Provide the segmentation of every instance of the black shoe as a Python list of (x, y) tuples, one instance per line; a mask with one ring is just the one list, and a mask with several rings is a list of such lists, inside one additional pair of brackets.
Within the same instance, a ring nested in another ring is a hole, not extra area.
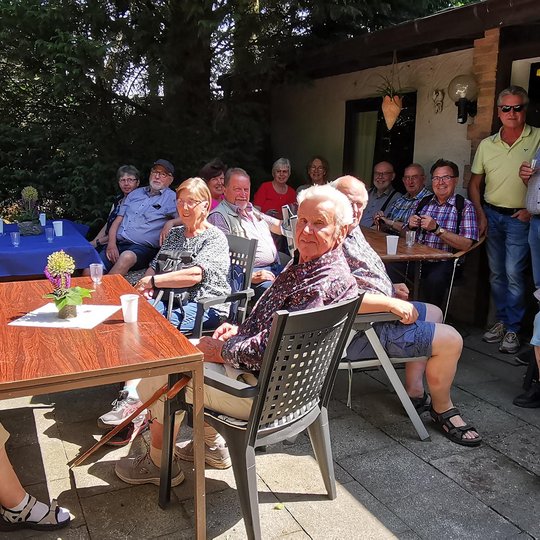
[(529, 390), (524, 393), (519, 395), (513, 400), (513, 404), (520, 407), (527, 408), (540, 408), (540, 383), (537, 382), (532, 384)]
[(411, 401), (416, 410), (419, 415), (429, 410), (431, 406), (431, 396), (424, 391), (424, 395), (419, 398), (410, 397)]

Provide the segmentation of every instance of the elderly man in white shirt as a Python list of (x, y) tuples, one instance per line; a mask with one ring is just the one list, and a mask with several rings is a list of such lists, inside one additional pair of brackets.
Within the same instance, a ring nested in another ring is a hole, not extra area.
[(240, 168), (232, 168), (227, 171), (225, 178), (224, 200), (209, 214), (208, 221), (227, 234), (232, 234), (250, 239), (258, 239), (252, 278), (255, 292), (255, 299), (258, 299), (271, 284), (284, 267), (279, 262), (277, 250), (270, 233), (281, 234), (281, 221), (260, 212), (249, 202), (250, 196), (250, 178), (247, 172)]

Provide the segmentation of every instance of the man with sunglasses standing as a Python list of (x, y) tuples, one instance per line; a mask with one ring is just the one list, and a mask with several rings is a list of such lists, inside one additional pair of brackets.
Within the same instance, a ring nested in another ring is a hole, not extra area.
[[(471, 168), (472, 173), (468, 192), (478, 214), (480, 235), (487, 234), (487, 249), (491, 290), (496, 310), (496, 322), (483, 336), (483, 340), (489, 343), (500, 343), (499, 351), (509, 354), (518, 353), (520, 346), (518, 335), (525, 310), (525, 273), (529, 251), (528, 236), (530, 215), (525, 206), (526, 187), (519, 176), (520, 165), (532, 159), (540, 142), (540, 129), (526, 125), (526, 110), (529, 100), (527, 93), (521, 86), (510, 86), (500, 93), (497, 100), (498, 116), (503, 126), (497, 133), (486, 138), (480, 142)], [(482, 203), (481, 189), (485, 184), (485, 190)]]
[(153, 164), (150, 174), (148, 186), (135, 189), (127, 196), (110, 228), (107, 247), (100, 254), (106, 272), (125, 275), (130, 270), (146, 268), (159, 249), (159, 241), (160, 233), (165, 223), (169, 220), (177, 217), (176, 200), (175, 192), (169, 188), (174, 179), (174, 165), (165, 159), (159, 159)]

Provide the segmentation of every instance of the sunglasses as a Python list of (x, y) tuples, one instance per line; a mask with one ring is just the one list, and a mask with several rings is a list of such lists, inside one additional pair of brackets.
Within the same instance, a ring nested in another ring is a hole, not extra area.
[(503, 113), (507, 113), (511, 111), (512, 110), (515, 112), (519, 112), (523, 111), (526, 107), (526, 105), (524, 104), (520, 104), (518, 105), (513, 105), (515, 106), (509, 105), (505, 105), (499, 106), (499, 107)]

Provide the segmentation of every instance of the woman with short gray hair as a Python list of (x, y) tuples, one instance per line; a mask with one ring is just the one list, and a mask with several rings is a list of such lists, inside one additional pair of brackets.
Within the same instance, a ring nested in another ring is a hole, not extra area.
[(296, 193), (287, 183), (290, 176), (291, 169), (289, 160), (285, 158), (280, 158), (273, 163), (272, 172), (273, 180), (262, 184), (254, 195), (254, 205), (264, 213), (276, 218), (282, 219), (282, 206), (289, 204), (296, 204)]

